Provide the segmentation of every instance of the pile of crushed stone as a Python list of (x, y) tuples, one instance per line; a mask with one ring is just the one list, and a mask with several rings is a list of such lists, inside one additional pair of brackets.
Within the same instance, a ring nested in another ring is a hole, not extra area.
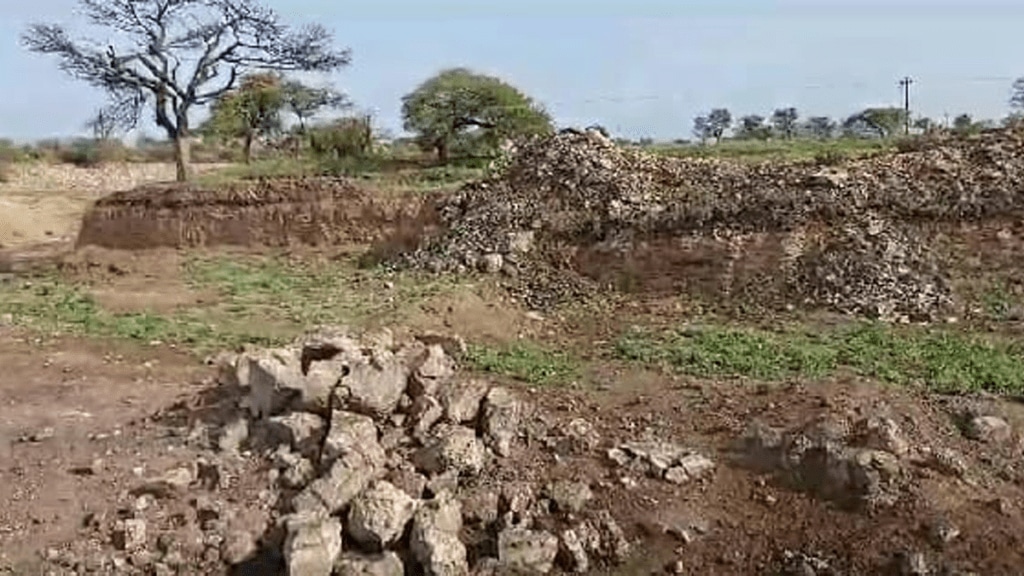
[[(683, 159), (658, 156), (619, 147), (596, 131), (567, 130), (549, 137), (530, 140), (511, 150), (501, 173), (465, 186), (438, 207), (443, 233), (424, 238), (417, 249), (398, 256), (394, 264), (457, 273), (475, 270), (506, 275), (510, 289), (532, 307), (542, 309), (596, 291), (597, 286), (573, 270), (573, 254), (578, 248), (608, 242), (626, 246), (650, 238), (699, 234), (707, 236), (789, 232), (809, 223), (834, 227), (835, 238), (816, 247), (817, 252), (801, 259), (800, 273), (786, 280), (801, 300), (841, 311), (886, 316), (891, 312), (935, 318), (951, 298), (936, 255), (929, 254), (913, 225), (928, 222), (978, 219), (1021, 210), (1024, 193), (1024, 133), (1012, 130), (996, 131), (969, 138), (948, 138), (922, 141), (918, 150), (876, 156), (827, 167), (808, 162), (743, 164), (713, 159)], [(851, 237), (850, 229), (863, 229), (871, 218), (883, 231)], [(912, 225), (897, 229), (895, 221)]]
[(797, 258), (788, 280), (796, 294), (804, 298), (804, 303), (829, 308), (847, 314), (893, 321), (928, 321), (954, 304), (952, 289), (947, 278), (943, 274), (937, 257), (926, 244), (915, 240), (908, 230), (882, 217), (870, 213), (832, 227), (819, 237), (812, 239)]

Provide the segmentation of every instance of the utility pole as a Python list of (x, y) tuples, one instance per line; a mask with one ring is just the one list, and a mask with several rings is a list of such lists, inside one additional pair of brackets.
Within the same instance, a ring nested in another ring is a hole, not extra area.
[(910, 110), (909, 89), (913, 81), (908, 75), (899, 81), (899, 85), (903, 88), (904, 96), (905, 126), (905, 133), (909, 136), (910, 126)]

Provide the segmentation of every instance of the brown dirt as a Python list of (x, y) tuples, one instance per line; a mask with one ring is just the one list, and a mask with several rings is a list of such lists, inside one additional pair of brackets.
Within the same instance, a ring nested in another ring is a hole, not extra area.
[(190, 247), (223, 245), (279, 247), (293, 245), (329, 246), (374, 241), (389, 233), (399, 233), (422, 220), (424, 196), (366, 191), (342, 179), (295, 179), (241, 183), (222, 190), (204, 189), (189, 185), (175, 186), (148, 186), (113, 194), (97, 201), (86, 214), (76, 243), (79, 247), (93, 245), (108, 248), (134, 250), (161, 247)]
[[(0, 422), (0, 557), (0, 567), (21, 567), (26, 575), (40, 551), (75, 537), (86, 512), (105, 510), (131, 480), (133, 467), (165, 465), (168, 458), (157, 445), (148, 444), (146, 419), (194, 392), (202, 368), (180, 353), (161, 347), (143, 349), (64, 338), (46, 341), (32, 335), (0, 328), (0, 393), (5, 407)], [(101, 459), (102, 472), (94, 475), (79, 470)], [(34, 434), (39, 440), (29, 441)]]

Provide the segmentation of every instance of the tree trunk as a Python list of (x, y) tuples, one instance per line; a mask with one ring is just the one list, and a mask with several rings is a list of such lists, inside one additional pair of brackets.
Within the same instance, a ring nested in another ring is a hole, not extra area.
[(244, 163), (247, 165), (251, 164), (252, 151), (253, 135), (250, 133), (246, 133), (244, 139)]
[(174, 147), (174, 154), (176, 169), (176, 180), (179, 182), (184, 182), (188, 180), (188, 167), (190, 159), (190, 154), (189, 143), (186, 136), (179, 133), (173, 137)]
[(436, 144), (436, 148), (438, 156), (438, 159), (441, 164), (447, 164), (449, 160), (449, 151), (448, 146), (446, 141), (441, 141)]

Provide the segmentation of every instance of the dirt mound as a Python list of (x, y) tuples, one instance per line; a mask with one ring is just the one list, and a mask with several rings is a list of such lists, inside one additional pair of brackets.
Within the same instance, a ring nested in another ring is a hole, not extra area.
[[(1024, 132), (999, 131), (968, 139), (937, 140), (924, 143), (919, 150), (858, 160), (839, 167), (823, 167), (808, 163), (742, 165), (718, 160), (665, 158), (620, 148), (596, 132), (564, 131), (551, 137), (529, 141), (512, 151), (501, 174), (468, 185), (444, 202), (438, 210), (444, 233), (424, 239), (419, 248), (396, 259), (396, 263), (455, 273), (475, 269), (508, 274), (510, 287), (538, 309), (598, 288), (579, 272), (579, 252), (618, 252), (623, 256), (666, 238), (706, 238), (721, 244), (728, 261), (739, 258), (752, 235), (791, 236), (810, 226), (847, 230), (861, 228), (866, 217), (911, 225), (882, 233), (860, 234), (857, 241), (830, 240), (816, 248), (841, 253), (801, 258), (803, 269), (786, 282), (797, 298), (843, 310), (901, 310), (932, 318), (948, 299), (943, 278), (934, 278), (937, 256), (923, 256), (930, 241), (916, 226), (1017, 214), (1024, 206)], [(865, 276), (842, 290), (822, 288), (822, 283), (841, 282), (851, 273)], [(771, 264), (762, 271), (770, 276), (781, 272)], [(895, 291), (893, 282), (916, 285)], [(775, 261), (792, 257), (781, 253)], [(837, 276), (836, 265), (846, 269)], [(813, 280), (813, 285), (793, 284)]]
[(397, 233), (410, 227), (420, 232), (424, 224), (423, 198), (367, 191), (344, 179), (320, 178), (296, 178), (252, 181), (215, 189), (188, 185), (152, 185), (110, 195), (97, 201), (86, 213), (76, 246), (96, 245), (107, 248), (132, 250), (161, 247), (185, 247), (227, 245), (254, 246), (283, 246), (296, 244), (317, 246), (372, 242), (387, 233)]

